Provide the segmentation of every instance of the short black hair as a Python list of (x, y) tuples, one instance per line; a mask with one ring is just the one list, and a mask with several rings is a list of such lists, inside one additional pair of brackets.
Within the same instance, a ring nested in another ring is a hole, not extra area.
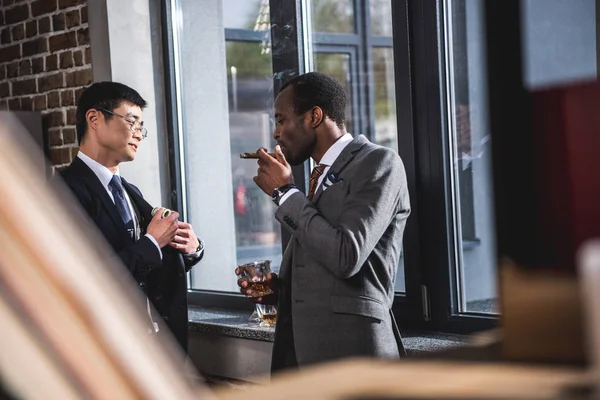
[[(86, 134), (88, 126), (87, 127), (86, 113), (91, 109), (103, 109), (111, 111), (117, 108), (125, 101), (132, 103), (143, 109), (147, 106), (147, 103), (137, 91), (126, 85), (117, 82), (106, 81), (94, 83), (83, 91), (78, 101), (76, 113), (76, 127), (79, 143), (80, 145)], [(100, 110), (104, 115), (106, 119), (110, 119), (113, 115), (104, 111)]]
[(314, 72), (304, 74), (300, 75), (286, 82), (281, 88), (280, 92), (289, 87), (293, 87), (293, 103), (295, 113), (299, 115), (309, 110), (315, 106), (320, 107), (326, 115), (338, 125), (341, 129), (345, 123), (346, 119), (345, 111), (346, 107), (346, 94), (343, 88), (339, 82), (333, 78), (322, 73)]

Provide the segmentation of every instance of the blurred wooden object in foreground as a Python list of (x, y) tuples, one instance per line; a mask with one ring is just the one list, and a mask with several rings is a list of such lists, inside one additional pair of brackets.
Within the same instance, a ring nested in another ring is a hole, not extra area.
[(507, 260), (500, 263), (499, 274), (501, 293), (500, 299), (502, 312), (500, 316), (502, 331), (502, 359), (512, 361), (583, 364), (587, 361), (584, 339), (584, 329), (580, 289), (580, 284), (575, 276), (558, 271), (522, 268)]
[(53, 191), (42, 172), (30, 161), (30, 157), (42, 159), (41, 151), (29, 142), (25, 132), (18, 132), (14, 122), (6, 122), (6, 116), (0, 119), (0, 166), (3, 175), (0, 190), (0, 327), (0, 367), (4, 386), (19, 399), (204, 399), (213, 397), (208, 391), (195, 385), (188, 377), (194, 371), (184, 371), (182, 355), (172, 343), (159, 343), (147, 333), (143, 314), (136, 310), (144, 310), (144, 301), (133, 281), (118, 264), (120, 262), (80, 211), (77, 203), (69, 197), (67, 188)]
[[(242, 393), (245, 399), (278, 400), (278, 399), (295, 400), (317, 399), (326, 400), (368, 400), (439, 399), (556, 399), (566, 400), (576, 397), (586, 386), (589, 380), (587, 375), (578, 369), (537, 367), (513, 364), (471, 363), (452, 361), (423, 361), (409, 360), (394, 362), (356, 359), (309, 368), (296, 373), (283, 373), (274, 377), (269, 385), (251, 387)], [(232, 400), (240, 398), (240, 391), (218, 390), (214, 394), (221, 400)]]

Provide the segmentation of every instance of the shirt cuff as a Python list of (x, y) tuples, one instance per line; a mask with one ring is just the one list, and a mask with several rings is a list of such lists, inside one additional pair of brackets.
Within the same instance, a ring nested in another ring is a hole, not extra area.
[(280, 198), (279, 205), (280, 206), (293, 194), (300, 191), (299, 189), (293, 188), (289, 190)]
[(156, 247), (159, 253), (160, 257), (161, 261), (163, 257), (162, 251), (157, 241), (149, 234), (145, 234), (145, 236), (149, 238)]

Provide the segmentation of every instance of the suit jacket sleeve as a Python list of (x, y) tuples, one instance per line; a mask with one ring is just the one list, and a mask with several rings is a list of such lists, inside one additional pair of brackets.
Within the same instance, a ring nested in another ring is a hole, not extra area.
[(349, 182), (349, 191), (343, 205), (334, 205), (343, 208), (339, 219), (340, 223), (335, 227), (321, 215), (318, 208), (301, 193), (295, 193), (280, 206), (276, 213), (276, 217), (298, 241), (307, 253), (318, 255), (319, 263), (340, 279), (347, 279), (357, 274), (397, 214), (403, 212), (407, 218), (409, 212), (408, 195), (405, 172), (400, 158), (394, 153), (383, 148), (372, 152), (361, 160), (359, 171)]

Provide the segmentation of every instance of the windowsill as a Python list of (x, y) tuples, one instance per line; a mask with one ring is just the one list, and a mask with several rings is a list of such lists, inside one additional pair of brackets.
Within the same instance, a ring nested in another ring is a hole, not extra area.
[[(250, 316), (249, 312), (233, 310), (190, 306), (188, 310), (189, 322), (189, 327), (192, 332), (199, 332), (245, 339), (273, 342), (275, 328), (259, 327), (257, 323), (248, 321)], [(471, 343), (471, 337), (466, 335), (448, 334), (433, 332), (402, 331), (403, 342), (410, 355), (416, 355), (447, 350), (467, 346)]]

